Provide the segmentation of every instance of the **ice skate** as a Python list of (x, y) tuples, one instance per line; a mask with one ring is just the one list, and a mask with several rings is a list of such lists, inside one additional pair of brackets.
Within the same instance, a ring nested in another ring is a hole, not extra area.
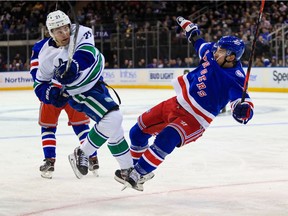
[(123, 186), (122, 191), (126, 189), (127, 188), (132, 188), (139, 191), (143, 191), (144, 190), (143, 185), (144, 184), (139, 184), (138, 181), (140, 180), (141, 176), (135, 169), (132, 169), (129, 174), (128, 178), (126, 178), (126, 180), (124, 184), (124, 188)]
[(74, 172), (74, 173), (78, 179), (80, 179), (85, 175), (87, 175), (88, 171), (88, 159), (84, 153), (80, 148), (81, 147), (77, 147), (74, 151), (74, 153), (69, 155), (68, 158), (71, 166)]
[[(120, 183), (125, 185), (128, 181), (129, 182), (130, 176), (129, 176), (134, 169), (133, 168), (129, 168), (129, 169), (116, 170), (115, 173), (114, 179)], [(136, 181), (129, 183), (131, 187), (136, 190), (141, 191), (143, 191), (144, 190), (143, 185), (145, 182), (153, 178), (154, 177), (154, 173), (150, 172), (152, 173), (145, 174), (147, 175), (141, 176), (139, 174), (139, 178), (136, 184)], [(128, 185), (122, 189), (123, 191)], [(134, 172), (136, 172), (135, 170)]]
[(92, 172), (94, 176), (98, 177), (99, 176), (98, 172), (99, 166), (98, 157), (96, 156), (92, 156), (94, 157), (90, 157), (89, 160), (89, 171), (90, 171)]
[(52, 177), (54, 170), (55, 159), (51, 158), (48, 158), (44, 159), (44, 164), (40, 166), (41, 176), (41, 177), (49, 179), (52, 179)]

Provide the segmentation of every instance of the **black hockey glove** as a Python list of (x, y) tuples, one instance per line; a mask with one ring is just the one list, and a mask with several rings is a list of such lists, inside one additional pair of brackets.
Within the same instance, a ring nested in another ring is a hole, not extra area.
[(66, 97), (62, 95), (66, 95), (61, 92), (61, 89), (52, 85), (51, 85), (47, 88), (46, 93), (46, 100), (47, 100), (53, 105), (58, 108), (62, 107), (68, 102), (69, 98), (69, 97), (66, 96)]
[(80, 74), (79, 73), (79, 66), (78, 62), (73, 59), (71, 62), (69, 70), (66, 72), (65, 73), (68, 61), (62, 62), (60, 62), (60, 65), (54, 69), (54, 79), (55, 79), (62, 84), (69, 84), (71, 83), (78, 78)]
[(234, 107), (232, 113), (233, 118), (238, 122), (242, 124), (247, 124), (247, 123), (253, 116), (253, 109), (250, 104), (246, 102), (240, 103), (240, 101), (234, 105)]

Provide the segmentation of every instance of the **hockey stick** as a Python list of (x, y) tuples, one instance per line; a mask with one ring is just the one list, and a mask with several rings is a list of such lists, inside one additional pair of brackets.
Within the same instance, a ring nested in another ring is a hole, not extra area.
[(249, 59), (247, 71), (243, 89), (241, 103), (244, 102), (246, 95), (248, 87), (248, 83), (250, 75), (251, 68), (252, 64), (253, 56), (254, 58), (255, 47), (259, 32), (259, 28), (261, 21), (264, 7), (265, 3), (265, 0), (261, 0), (261, 5), (259, 14), (258, 21), (256, 25), (256, 28), (252, 45), (251, 55), (250, 53)]
[[(74, 35), (73, 40), (70, 40), (68, 50), (68, 60), (65, 71), (61, 76), (62, 79), (70, 68), (73, 57), (75, 51), (77, 40), (77, 38), (79, 30), (79, 22), (78, 22), (76, 14), (73, 7), (69, 1), (67, 0), (67, 4), (69, 5), (71, 12), (73, 16), (75, 25), (76, 25)], [(71, 30), (72, 32), (72, 29)]]

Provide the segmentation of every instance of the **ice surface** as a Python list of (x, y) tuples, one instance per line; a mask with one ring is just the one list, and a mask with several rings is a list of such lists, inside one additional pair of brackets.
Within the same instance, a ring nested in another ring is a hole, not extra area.
[[(73, 133), (72, 128), (67, 126), (67, 118), (65, 113), (61, 114), (57, 134), (57, 159), (53, 179), (44, 179), (40, 177), (39, 167), (42, 163), (43, 157), (40, 134), (40, 128), (37, 123), (39, 102), (32, 91), (0, 91), (1, 104), (0, 109), (0, 145), (1, 149), (0, 160), (0, 216), (26, 215), (41, 216), (55, 215), (66, 216), (165, 216), (288, 216), (288, 94), (282, 93), (250, 93), (255, 104), (254, 119), (246, 125), (240, 125), (228, 113), (218, 116), (200, 139), (195, 142), (174, 151), (155, 172), (155, 178), (144, 185), (144, 193), (129, 189), (121, 191), (122, 185), (113, 179), (114, 172), (118, 167), (116, 160), (111, 156), (106, 145), (99, 150), (100, 174), (98, 178), (90, 174), (82, 179), (76, 179), (69, 164), (67, 157), (78, 144), (78, 140)], [(135, 123), (138, 115), (157, 103), (174, 95), (173, 90), (161, 90), (117, 89), (122, 99), (121, 109), (124, 116), (123, 124), (127, 139), (129, 130)]]

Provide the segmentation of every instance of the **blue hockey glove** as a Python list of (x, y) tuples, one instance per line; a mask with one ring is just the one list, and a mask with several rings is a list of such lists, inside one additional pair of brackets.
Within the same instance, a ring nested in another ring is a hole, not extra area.
[(62, 107), (68, 102), (69, 98), (69, 97), (66, 96), (65, 98), (64, 94), (61, 91), (61, 89), (52, 85), (51, 85), (47, 88), (46, 93), (46, 100), (50, 102), (54, 106), (59, 108)]
[(67, 61), (63, 62), (61, 62), (59, 66), (54, 68), (54, 78), (59, 82), (62, 84), (69, 84), (71, 83), (78, 78), (80, 74), (79, 73), (79, 66), (78, 62), (73, 59), (71, 62), (71, 64), (69, 70), (66, 72)]
[(176, 18), (176, 20), (178, 24), (178, 26), (179, 24), (184, 31), (185, 29), (186, 37), (190, 43), (191, 41), (192, 43), (192, 38), (193, 36), (197, 36), (200, 35), (200, 30), (199, 30), (197, 25), (192, 23), (191, 21), (187, 20), (184, 18), (180, 16)]
[(240, 101), (234, 105), (234, 107), (232, 113), (233, 118), (238, 122), (242, 124), (247, 124), (247, 123), (253, 116), (253, 109), (250, 104), (246, 102), (240, 103)]

